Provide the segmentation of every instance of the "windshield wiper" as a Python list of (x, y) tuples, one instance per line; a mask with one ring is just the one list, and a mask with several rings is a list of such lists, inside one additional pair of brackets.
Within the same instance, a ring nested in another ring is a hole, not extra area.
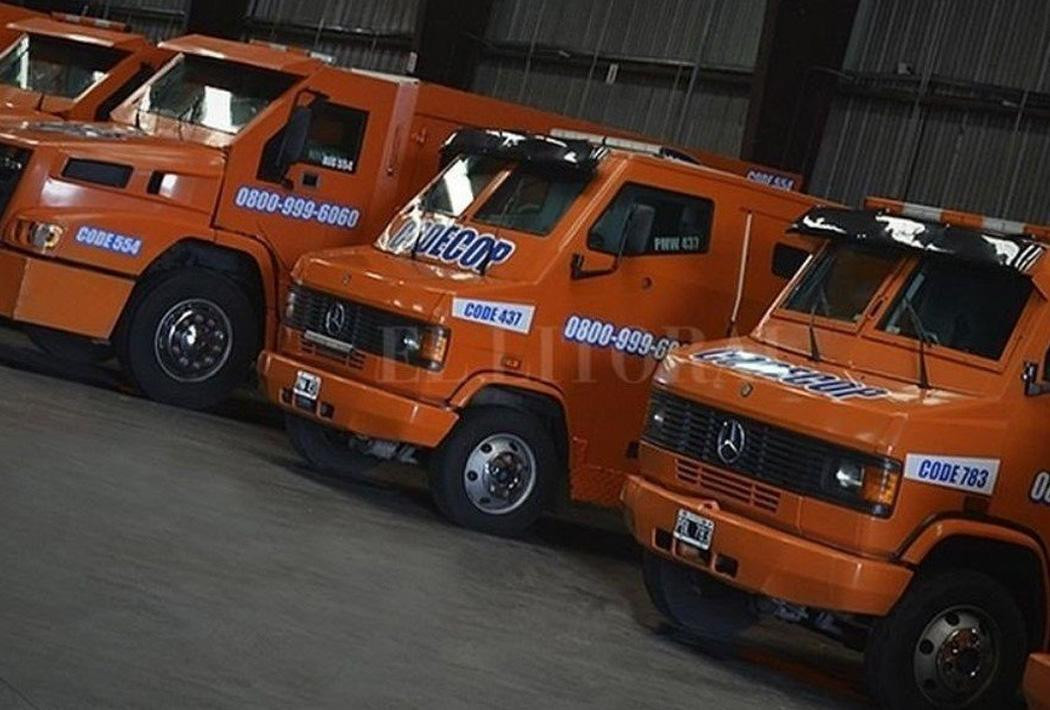
[[(519, 180), (514, 191), (507, 202), (498, 218), (496, 233), (497, 240), (501, 237), (500, 228), (506, 227), (506, 219), (510, 212), (511, 206), (516, 204), (520, 196), (524, 184), (524, 180)], [(485, 255), (478, 268), (480, 275), (485, 276), (493, 258), (499, 241), (495, 241)]]
[(821, 355), (815, 332), (815, 319), (818, 302), (814, 300), (813, 305), (810, 310), (810, 318), (808, 324), (809, 341), (810, 351), (810, 359), (817, 363), (822, 362)]
[(823, 305), (823, 313), (826, 317), (830, 312), (830, 306), (822, 284), (818, 284), (815, 296), (810, 312), (810, 317), (808, 325), (810, 352), (810, 359), (815, 362), (820, 363), (822, 359), (815, 331), (815, 318), (818, 305)]
[(929, 379), (926, 358), (926, 348), (928, 344), (933, 344), (933, 339), (926, 330), (918, 314), (915, 310), (910, 299), (906, 297), (903, 300), (903, 305), (909, 315), (912, 325), (916, 332), (917, 338), (919, 342), (919, 387), (924, 390), (932, 389)]

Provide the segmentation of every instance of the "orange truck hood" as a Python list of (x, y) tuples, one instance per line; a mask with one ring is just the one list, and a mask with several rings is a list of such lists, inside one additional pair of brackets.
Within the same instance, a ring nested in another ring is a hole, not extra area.
[(818, 362), (762, 344), (748, 337), (679, 349), (669, 355), (655, 376), (657, 385), (710, 406), (860, 450), (888, 456), (900, 455), (901, 438), (909, 423), (918, 418), (942, 418), (949, 414), (991, 405), (975, 396), (935, 389), (924, 391), (915, 385), (852, 370), (826, 362)]
[(187, 175), (221, 178), (225, 162), (224, 154), (219, 150), (192, 143), (154, 137), (132, 128), (113, 124), (50, 121), (0, 122), (0, 142), (31, 149), (50, 148), (78, 157), (121, 163), (153, 170), (164, 170)]
[(340, 295), (351, 300), (361, 300), (380, 308), (413, 315), (423, 319), (431, 319), (443, 303), (455, 296), (478, 296), (482, 294), (493, 294), (506, 289), (509, 285), (473, 273), (418, 259), (386, 253), (369, 244), (317, 253), (301, 258), (292, 276), (309, 287)]

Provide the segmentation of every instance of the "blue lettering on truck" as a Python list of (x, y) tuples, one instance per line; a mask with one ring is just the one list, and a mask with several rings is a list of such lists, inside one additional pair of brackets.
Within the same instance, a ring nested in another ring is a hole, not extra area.
[(130, 256), (138, 256), (141, 250), (142, 242), (140, 238), (125, 235), (109, 231), (101, 228), (89, 226), (81, 226), (78, 230), (74, 239), (76, 243), (113, 252), (119, 254)]
[(237, 191), (234, 198), (234, 205), (241, 209), (281, 216), (304, 221), (309, 221), (332, 227), (355, 228), (360, 220), (360, 211), (350, 206), (317, 201), (292, 194), (285, 194), (242, 185)]
[(420, 222), (410, 217), (395, 230), (386, 241), (386, 247), (398, 252), (414, 250), (417, 256), (431, 259), (450, 264), (456, 264), (465, 269), (479, 271), (482, 264), (486, 263), (490, 267), (507, 262), (515, 252), (516, 244), (509, 240), (454, 223), (444, 223), (425, 220)]

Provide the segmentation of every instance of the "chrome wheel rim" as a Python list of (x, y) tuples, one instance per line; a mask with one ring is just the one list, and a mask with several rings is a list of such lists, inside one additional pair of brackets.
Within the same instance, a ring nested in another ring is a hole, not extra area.
[(214, 376), (227, 362), (231, 354), (233, 342), (231, 322), (223, 309), (212, 301), (198, 298), (185, 300), (171, 307), (161, 319), (155, 333), (155, 354), (158, 364), (167, 375), (178, 382), (187, 383), (202, 382)]
[(986, 690), (997, 674), (1000, 661), (999, 654), (1001, 634), (998, 627), (988, 615), (976, 607), (962, 606), (949, 609), (936, 616), (925, 628), (916, 645), (914, 657), (914, 671), (917, 684), (926, 699), (937, 706), (950, 707), (964, 706), (981, 695)]
[(521, 438), (515, 435), (502, 433), (490, 436), (479, 443), (468, 456), (463, 473), (464, 486), (468, 499), (478, 510), (491, 515), (505, 515), (521, 507), (529, 498), (535, 486), (536, 476), (536, 458), (530, 446)]

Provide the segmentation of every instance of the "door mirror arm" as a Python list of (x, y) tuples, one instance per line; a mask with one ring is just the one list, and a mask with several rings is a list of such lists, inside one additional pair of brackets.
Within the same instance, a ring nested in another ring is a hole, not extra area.
[(579, 253), (573, 254), (571, 265), (571, 276), (573, 280), (581, 280), (614, 274), (618, 269), (629, 244), (633, 254), (642, 252), (651, 232), (656, 212), (652, 206), (636, 203), (630, 209), (618, 244), (613, 263), (610, 267), (603, 269), (589, 270), (585, 269), (585, 257)]
[(1024, 366), (1023, 376), (1023, 380), (1025, 388), (1025, 395), (1029, 397), (1041, 396), (1046, 394), (1050, 394), (1050, 382), (1044, 377), (1041, 381), (1039, 378), (1039, 367), (1037, 363), (1033, 362), (1026, 362)]

